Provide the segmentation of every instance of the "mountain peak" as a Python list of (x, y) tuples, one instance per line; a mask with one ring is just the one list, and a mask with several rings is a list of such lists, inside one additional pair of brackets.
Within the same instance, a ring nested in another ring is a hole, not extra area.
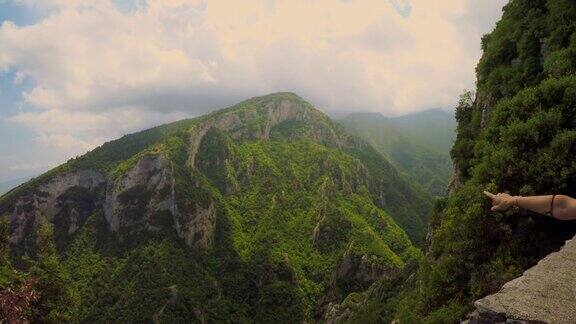
[(277, 92), (262, 96), (258, 96), (247, 99), (237, 104), (218, 110), (216, 110), (204, 116), (194, 119), (195, 121), (203, 123), (210, 122), (210, 120), (226, 118), (230, 119), (232, 115), (244, 116), (249, 115), (257, 115), (261, 116), (260, 120), (267, 118), (266, 115), (278, 113), (285, 115), (287, 114), (293, 117), (296, 115), (309, 115), (307, 117), (316, 116), (326, 120), (327, 116), (301, 97), (294, 93), (290, 92)]
[(274, 92), (276, 93), (272, 93), (262, 96), (258, 96), (253, 98), (262, 98), (281, 99), (304, 101), (304, 99), (295, 93), (293, 92)]
[(241, 102), (231, 107), (242, 105), (249, 103), (256, 103), (254, 102), (260, 103), (270, 101), (274, 101), (285, 100), (293, 102), (297, 102), (309, 104), (308, 102), (301, 97), (295, 93), (291, 92), (276, 92), (265, 95), (252, 97)]

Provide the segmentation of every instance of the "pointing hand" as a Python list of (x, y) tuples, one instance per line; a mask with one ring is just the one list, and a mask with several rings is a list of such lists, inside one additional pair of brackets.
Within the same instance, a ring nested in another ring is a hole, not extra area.
[(506, 210), (515, 205), (516, 201), (517, 198), (508, 194), (509, 193), (503, 193), (493, 194), (487, 191), (482, 192), (487, 196), (492, 199), (492, 203), (493, 205), (491, 209), (493, 211), (502, 211)]

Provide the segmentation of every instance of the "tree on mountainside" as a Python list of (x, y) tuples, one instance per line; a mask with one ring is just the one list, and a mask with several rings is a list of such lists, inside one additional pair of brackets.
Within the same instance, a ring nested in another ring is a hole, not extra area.
[(36, 286), (39, 296), (37, 304), (33, 308), (31, 316), (33, 320), (44, 322), (66, 322), (70, 320), (70, 308), (72, 305), (72, 300), (68, 289), (69, 285), (69, 275), (64, 267), (56, 250), (52, 225), (47, 222), (43, 222), (40, 226), (38, 234), (39, 250), (37, 260), (33, 261), (29, 271), (29, 275), (37, 280)]
[(0, 318), (10, 323), (23, 321), (27, 321), (30, 314), (31, 308), (38, 300), (38, 293), (36, 287), (38, 281), (33, 278), (28, 278), (11, 267), (9, 258), (8, 223), (7, 217), (0, 217)]

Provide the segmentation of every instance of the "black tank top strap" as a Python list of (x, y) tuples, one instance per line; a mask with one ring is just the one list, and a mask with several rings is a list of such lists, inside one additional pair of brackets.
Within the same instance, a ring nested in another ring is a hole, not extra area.
[(555, 218), (554, 215), (554, 202), (556, 195), (554, 195), (556, 194), (552, 195), (552, 199), (551, 199), (549, 212), (547, 214), (553, 218)]

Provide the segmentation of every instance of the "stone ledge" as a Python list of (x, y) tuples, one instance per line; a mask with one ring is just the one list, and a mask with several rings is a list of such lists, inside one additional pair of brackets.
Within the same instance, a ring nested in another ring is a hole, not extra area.
[(482, 298), (474, 303), (476, 310), (469, 315), (469, 323), (556, 323), (560, 324), (576, 323), (576, 237), (566, 242), (565, 246), (559, 251), (550, 254), (533, 267), (525, 271), (523, 275), (505, 284), (499, 292)]

